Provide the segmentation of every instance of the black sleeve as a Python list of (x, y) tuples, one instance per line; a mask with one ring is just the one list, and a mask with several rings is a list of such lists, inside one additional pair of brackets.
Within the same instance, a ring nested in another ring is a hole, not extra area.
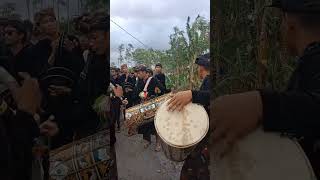
[(164, 86), (163, 86), (161, 82), (154, 78), (154, 80), (156, 87), (158, 87), (160, 90), (162, 95), (163, 94), (167, 91), (166, 90)]
[(19, 138), (24, 139), (27, 141), (32, 142), (32, 140), (40, 135), (40, 131), (37, 124), (34, 119), (33, 116), (27, 113), (18, 110), (12, 120), (12, 129), (14, 130), (14, 134)]
[(34, 137), (35, 138), (39, 136), (39, 129), (36, 123), (33, 118), (33, 116), (21, 111), (17, 111), (16, 115), (10, 118), (11, 123), (9, 127), (10, 131), (9, 138), (10, 138), (11, 150), (12, 157), (11, 162), (15, 166), (14, 168), (15, 172), (20, 172), (14, 175), (14, 177), (20, 177), (15, 179), (29, 179), (31, 170), (32, 160), (32, 149)]
[(260, 90), (262, 100), (263, 108), (263, 126), (266, 131), (272, 131), (288, 133), (299, 136), (320, 136), (320, 113), (320, 81), (319, 77), (320, 73), (312, 73), (312, 69), (308, 69), (308, 72), (302, 75), (302, 79), (303, 87), (299, 90), (293, 90), (284, 92), (280, 92), (265, 90)]
[(197, 104), (201, 104), (201, 105), (205, 106), (205, 107), (210, 105), (210, 91), (192, 91), (192, 102)]
[(138, 104), (140, 100), (139, 93), (141, 92), (139, 88), (139, 82), (138, 85), (134, 87), (132, 100), (134, 104)]

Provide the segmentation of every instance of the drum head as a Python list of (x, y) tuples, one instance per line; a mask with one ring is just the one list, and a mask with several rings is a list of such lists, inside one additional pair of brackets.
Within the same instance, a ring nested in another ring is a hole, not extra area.
[(171, 146), (178, 148), (185, 148), (190, 147), (200, 142), (204, 138), (208, 131), (209, 127), (209, 118), (207, 113), (203, 107), (199, 105), (191, 103), (185, 106), (184, 110), (180, 112), (176, 111), (172, 112), (167, 111), (167, 107), (168, 100), (161, 105), (157, 111), (154, 122), (156, 130), (161, 139), (166, 143)]
[(313, 170), (307, 158), (299, 144), (295, 141), (275, 133), (266, 133), (261, 128), (252, 133), (237, 143), (229, 153), (222, 158), (218, 157), (214, 149), (220, 145), (216, 143), (215, 147), (210, 148), (210, 179), (217, 180), (215, 179), (222, 180), (316, 180)]

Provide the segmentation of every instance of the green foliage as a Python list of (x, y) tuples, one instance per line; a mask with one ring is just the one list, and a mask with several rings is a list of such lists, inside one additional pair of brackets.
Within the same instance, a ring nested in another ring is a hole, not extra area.
[(278, 12), (271, 8), (264, 8), (269, 3), (265, 0), (259, 0), (255, 1), (251, 0), (244, 1), (236, 0), (224, 0), (222, 4), (218, 2), (214, 8), (216, 11), (214, 15), (215, 19), (213, 25), (214, 29), (214, 39), (211, 43), (213, 50), (215, 63), (213, 68), (218, 70), (223, 69), (223, 74), (218, 73), (217, 78), (214, 83), (215, 96), (226, 94), (234, 93), (261, 88), (269, 87), (280, 90), (286, 86), (286, 82), (294, 67), (294, 61), (288, 57), (281, 41), (280, 25), (281, 20)]

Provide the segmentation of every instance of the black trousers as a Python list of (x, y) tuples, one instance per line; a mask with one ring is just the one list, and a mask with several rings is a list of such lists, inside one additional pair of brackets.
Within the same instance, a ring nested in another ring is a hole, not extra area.
[(138, 132), (139, 134), (143, 134), (143, 139), (149, 142), (151, 142), (151, 135), (155, 135), (156, 134), (155, 125), (154, 127), (154, 123), (153, 121), (142, 125), (138, 128)]
[(180, 180), (210, 180), (210, 175), (208, 165), (209, 167), (209, 157), (208, 153), (203, 150), (203, 151), (190, 154), (186, 159), (184, 163), (181, 171)]

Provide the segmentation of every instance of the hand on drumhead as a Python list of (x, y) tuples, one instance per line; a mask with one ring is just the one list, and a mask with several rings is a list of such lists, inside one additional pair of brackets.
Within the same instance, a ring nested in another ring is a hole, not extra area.
[(178, 111), (182, 111), (185, 106), (191, 102), (192, 102), (192, 93), (189, 89), (188, 91), (182, 91), (172, 95), (174, 96), (169, 100), (168, 105), (168, 111), (173, 111), (177, 110)]
[[(211, 137), (211, 144), (220, 149), (220, 154), (223, 155), (226, 151), (230, 150), (237, 140), (247, 135), (258, 127), (260, 118), (262, 117), (262, 107), (261, 98), (259, 92), (255, 91), (250, 92), (219, 97), (215, 99), (211, 107), (211, 118), (210, 125), (213, 130)], [(218, 147), (219, 143), (223, 145), (222, 147)]]

